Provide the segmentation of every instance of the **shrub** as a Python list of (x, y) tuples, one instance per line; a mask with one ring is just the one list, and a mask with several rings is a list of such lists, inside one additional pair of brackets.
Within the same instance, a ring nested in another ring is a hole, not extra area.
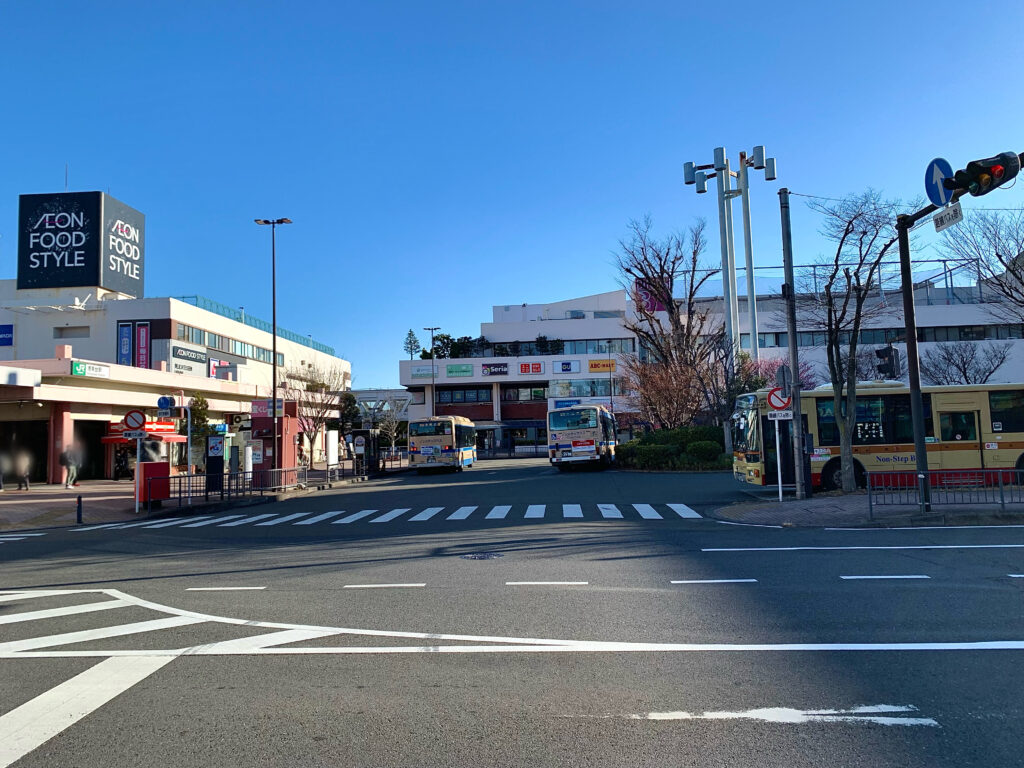
[(688, 450), (689, 454), (699, 461), (706, 462), (712, 462), (716, 460), (722, 452), (722, 446), (717, 442), (706, 440), (699, 440), (690, 444)]
[(694, 426), (688, 428), (687, 444), (700, 441), (709, 441), (717, 443), (723, 451), (724, 449), (724, 432), (722, 426), (706, 425), (701, 426)]

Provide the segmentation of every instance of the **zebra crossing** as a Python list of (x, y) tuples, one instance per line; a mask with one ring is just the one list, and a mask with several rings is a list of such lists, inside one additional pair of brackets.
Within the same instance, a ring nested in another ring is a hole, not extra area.
[(0, 546), (7, 544), (15, 543), (19, 541), (24, 541), (45, 535), (45, 533), (34, 533), (11, 532), (7, 533), (0, 533)]
[(247, 527), (337, 525), (364, 523), (375, 525), (436, 522), (483, 521), (598, 521), (621, 520), (660, 521), (686, 519), (702, 519), (701, 515), (686, 504), (678, 503), (655, 504), (647, 503), (619, 504), (601, 503), (589, 505), (567, 503), (557, 504), (432, 506), (423, 508), (404, 507), (389, 509), (334, 510), (326, 512), (314, 512), (204, 515), (86, 526), (72, 529), (77, 532), (122, 530), (223, 528), (234, 529)]

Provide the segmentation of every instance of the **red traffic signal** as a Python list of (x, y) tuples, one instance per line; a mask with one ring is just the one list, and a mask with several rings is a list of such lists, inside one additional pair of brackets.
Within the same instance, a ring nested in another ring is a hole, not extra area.
[(962, 189), (967, 191), (973, 196), (981, 196), (993, 190), (1016, 177), (1021, 170), (1021, 157), (1014, 152), (1005, 152), (993, 157), (969, 162), (965, 169), (959, 170), (955, 173), (953, 179), (946, 179), (944, 185), (951, 189)]

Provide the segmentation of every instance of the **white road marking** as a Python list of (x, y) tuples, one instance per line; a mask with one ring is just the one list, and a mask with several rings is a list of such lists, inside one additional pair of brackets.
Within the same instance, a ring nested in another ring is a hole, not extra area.
[(536, 519), (543, 518), (545, 514), (546, 505), (541, 504), (539, 505), (535, 504), (533, 505), (529, 505), (524, 516), (524, 519)]
[(985, 544), (983, 545), (915, 545), (893, 546), (812, 546), (778, 547), (728, 548), (702, 548), (702, 552), (745, 552), (768, 551), (816, 551), (839, 550), (899, 550), (938, 549), (1011, 548), (1024, 548), (1024, 544)]
[(590, 583), (587, 581), (506, 581), (505, 586), (571, 586), (584, 586)]
[(92, 641), (102, 639), (197, 624), (206, 623), (206, 619), (184, 616), (171, 616), (158, 619), (87, 630), (78, 631), (0, 643), (0, 653), (10, 653)]
[(19, 533), (15, 534), (0, 534), (0, 539), (11, 539), (16, 538), (21, 539), (29, 537), (36, 537), (46, 535), (43, 533)]
[(511, 508), (511, 506), (504, 505), (502, 506), (494, 506), (491, 510), (485, 517), (485, 519), (504, 519), (507, 515)]
[(277, 518), (256, 524), (257, 527), (264, 526), (273, 526), (301, 518), (309, 514), (308, 512), (301, 512), (281, 516)]
[(1011, 578), (1024, 578), (1024, 574), (1009, 574), (1007, 575)]
[(166, 519), (162, 521), (154, 523), (143, 527), (147, 530), (177, 526), (187, 521), (198, 521), (208, 519), (211, 515), (209, 515), (195, 517)]
[(563, 504), (563, 518), (582, 518), (584, 517), (581, 506), (577, 504)]
[(701, 515), (685, 504), (673, 504), (671, 503), (666, 505), (675, 512), (680, 518), (701, 518)]
[(11, 592), (6, 592), (0, 593), (0, 603), (7, 602), (12, 602), (25, 599), (58, 596), (77, 593), (73, 590), (47, 590), (45, 591)]
[(361, 589), (384, 588), (421, 588), (426, 586), (426, 583), (391, 583), (389, 584), (349, 584), (343, 585), (343, 589)]
[(623, 515), (614, 504), (597, 504), (598, 508), (604, 518), (613, 519), (622, 519)]
[(71, 531), (79, 532), (113, 528), (121, 524), (119, 523), (108, 523), (106, 524), (96, 525), (83, 527), (79, 528), (80, 527), (70, 528)]
[(246, 653), (279, 645), (323, 638), (337, 634), (334, 630), (289, 629), (276, 632), (212, 643), (190, 649), (186, 655), (210, 655)]
[(264, 513), (219, 525), (218, 527), (231, 527), (244, 525), (276, 516), (277, 513)]
[(406, 512), (410, 511), (410, 508), (397, 508), (386, 513), (369, 521), (371, 523), (381, 523), (388, 522), (398, 517)]
[(426, 521), (433, 517), (444, 509), (444, 507), (431, 507), (424, 510), (411, 518), (410, 521)]
[(635, 504), (634, 502), (633, 506), (643, 519), (664, 519), (650, 504)]
[(186, 591), (248, 591), (265, 590), (266, 586), (234, 586), (232, 587), (200, 587), (186, 588)]
[(340, 510), (320, 514), (310, 518), (294, 523), (294, 525), (310, 525), (342, 515), (346, 514), (346, 510)]
[(190, 523), (182, 526), (182, 528), (189, 528), (202, 527), (241, 517), (243, 516), (239, 514), (233, 514), (200, 521), (202, 522)]
[(375, 509), (367, 509), (352, 514), (338, 520), (334, 520), (331, 524), (349, 524), (360, 519), (376, 514), (379, 510)]
[(839, 579), (846, 580), (868, 580), (891, 579), (930, 579), (930, 577), (926, 575), (841, 575)]
[(983, 529), (1024, 528), (1024, 525), (1018, 524), (1011, 524), (1009, 525), (981, 525), (973, 526), (969, 525), (959, 526), (915, 526), (893, 527), (827, 527), (822, 530), (829, 531), (892, 531), (896, 530), (903, 531), (910, 530), (914, 531), (927, 530), (964, 530)]
[(160, 520), (156, 520), (150, 519), (139, 522), (134, 522), (126, 524), (120, 524), (114, 527), (118, 530), (153, 525), (165, 522), (169, 522), (172, 520), (179, 521), (185, 518), (175, 517), (177, 518), (164, 518)]
[(462, 520), (468, 518), (477, 508), (477, 506), (462, 506), (446, 518), (448, 520)]
[(912, 706), (873, 705), (846, 710), (811, 710), (805, 711), (782, 707), (773, 707), (734, 712), (725, 711), (693, 713), (683, 711), (669, 712), (655, 712), (625, 715), (626, 719), (651, 720), (753, 720), (782, 724), (801, 724), (814, 722), (847, 723), (867, 723), (888, 725), (937, 727), (939, 723), (931, 718), (899, 716), (905, 713), (918, 712), (917, 708)]
[(781, 529), (785, 526), (780, 525), (758, 524), (744, 523), (732, 521), (720, 520), (713, 521), (722, 524), (727, 524), (737, 526), (751, 527), (766, 528)]
[(751, 578), (742, 578), (738, 579), (717, 579), (695, 580), (672, 580), (670, 584), (700, 584), (745, 583), (757, 583), (757, 579)]
[(67, 606), (43, 610), (26, 612), (9, 615), (0, 616), (0, 625), (64, 616), (121, 608), (132, 604), (128, 601), (117, 599), (91, 603)]
[(21, 536), (0, 536), (0, 543), (19, 541), (23, 540), (27, 537)]
[(42, 694), (0, 717), (0, 732), (5, 736), (0, 742), (0, 768), (5, 768), (29, 753), (120, 694), (126, 691), (174, 659), (175, 655), (109, 658)]

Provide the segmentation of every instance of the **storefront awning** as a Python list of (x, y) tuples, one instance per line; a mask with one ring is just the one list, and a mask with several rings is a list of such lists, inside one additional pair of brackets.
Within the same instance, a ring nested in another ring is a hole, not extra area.
[[(148, 432), (144, 440), (168, 443), (183, 443), (187, 442), (187, 437), (182, 435), (156, 432)], [(109, 435), (101, 437), (101, 442), (105, 444), (126, 445), (135, 443), (135, 439), (126, 439), (118, 435)]]

